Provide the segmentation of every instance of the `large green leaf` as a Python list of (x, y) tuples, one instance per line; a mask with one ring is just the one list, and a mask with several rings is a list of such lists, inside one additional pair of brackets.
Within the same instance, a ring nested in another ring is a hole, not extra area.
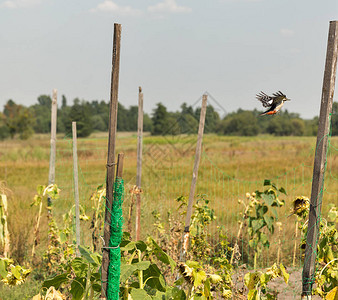
[(282, 186), (279, 190), (279, 192), (284, 194), (287, 195), (286, 191)]
[(265, 222), (267, 226), (269, 231), (272, 233), (273, 233), (274, 227), (273, 229), (274, 218), (271, 216), (264, 215), (264, 217), (263, 217)]
[(161, 249), (161, 248), (151, 237), (149, 238), (152, 243), (154, 247), (154, 253), (159, 260), (164, 263), (168, 265), (170, 265), (172, 272), (174, 272), (176, 265), (175, 261)]
[(15, 279), (21, 279), (21, 275), (20, 270), (21, 270), (21, 266), (17, 265), (18, 266), (11, 266), (10, 271), (11, 269), (12, 274), (17, 278)]
[(274, 196), (274, 194), (262, 194), (262, 196), (261, 196), (265, 203), (271, 206), (273, 203), (275, 199)]
[(146, 282), (146, 284), (152, 288), (162, 292), (165, 292), (166, 290), (166, 286), (164, 278), (160, 270), (157, 266), (156, 264), (151, 264), (149, 268), (143, 272), (144, 278), (144, 279)]
[(163, 292), (161, 292), (157, 291), (155, 295), (150, 297), (154, 300), (158, 300), (169, 299), (164, 297), (166, 297), (166, 294)]
[(263, 246), (269, 248), (270, 244), (270, 243), (268, 239), (268, 237), (265, 233), (261, 232), (259, 238), (260, 236), (260, 240)]
[(149, 296), (145, 290), (141, 289), (137, 289), (133, 288), (130, 293), (133, 300), (150, 300), (152, 299), (151, 296)]
[(84, 259), (89, 263), (95, 263), (95, 261), (91, 256), (91, 252), (90, 254), (89, 250), (84, 247), (83, 248), (80, 244), (78, 247), (81, 254)]
[(147, 269), (148, 269), (151, 263), (150, 261), (142, 261), (140, 262), (132, 264), (136, 267), (137, 270), (143, 271)]
[(128, 243), (122, 247), (120, 247), (121, 251), (130, 251), (135, 249), (136, 247), (136, 242), (130, 242)]
[(72, 282), (71, 284), (71, 288), (70, 292), (72, 295), (72, 299), (75, 300), (81, 300), (85, 290), (86, 284), (86, 280), (87, 279), (83, 278), (76, 277)]
[(147, 248), (147, 247), (146, 243), (140, 240), (141, 241), (137, 241), (136, 244), (136, 248), (140, 250), (142, 252), (144, 252)]
[(65, 234), (62, 230), (59, 235), (61, 244), (64, 244), (68, 239), (66, 234)]
[(197, 287), (203, 283), (206, 278), (206, 273), (202, 270), (193, 270), (194, 282), (194, 286)]
[(266, 212), (267, 214), (268, 208), (266, 205), (261, 206), (261, 205), (256, 209), (257, 215), (257, 217), (260, 218), (264, 216), (265, 216)]
[(122, 263), (121, 265), (120, 282), (124, 283), (137, 269), (133, 264), (131, 265)]
[(101, 288), (102, 290), (101, 284), (95, 283), (94, 284), (93, 282), (92, 287), (95, 292), (101, 292)]
[(271, 185), (271, 180), (269, 180), (265, 179), (264, 182), (264, 186), (268, 186)]
[(88, 264), (84, 262), (83, 258), (79, 257), (78, 257), (74, 259), (73, 260), (71, 263), (72, 269), (73, 267), (74, 272), (77, 277), (85, 277), (87, 273), (88, 269)]
[(0, 275), (3, 279), (4, 278), (6, 277), (8, 273), (7, 269), (7, 265), (5, 261), (6, 260), (4, 260), (0, 258)]
[(211, 298), (210, 282), (210, 278), (209, 278), (205, 280), (204, 285), (204, 295), (205, 295), (207, 299)]
[(175, 286), (172, 290), (172, 296), (173, 300), (184, 300), (186, 299), (186, 295), (184, 291), (176, 287)]
[(58, 289), (62, 283), (65, 283), (69, 281), (68, 275), (69, 275), (68, 273), (64, 273), (56, 276), (50, 279), (45, 280), (43, 283), (42, 287), (49, 289), (52, 285), (53, 287), (54, 285), (55, 289)]
[(264, 225), (264, 220), (262, 219), (253, 219), (252, 222), (252, 228), (254, 233), (261, 229)]

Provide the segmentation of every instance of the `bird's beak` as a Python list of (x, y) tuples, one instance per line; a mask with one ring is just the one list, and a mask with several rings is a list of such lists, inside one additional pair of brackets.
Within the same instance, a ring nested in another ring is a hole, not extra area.
[(291, 101), (291, 99), (286, 98), (285, 101)]

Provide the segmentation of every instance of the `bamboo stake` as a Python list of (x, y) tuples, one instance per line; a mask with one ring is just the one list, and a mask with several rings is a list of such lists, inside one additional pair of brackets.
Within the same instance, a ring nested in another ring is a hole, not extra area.
[[(54, 88), (52, 97), (51, 118), (51, 130), (50, 151), (50, 157), (49, 172), (49, 176), (48, 185), (56, 183), (55, 182), (55, 170), (56, 148), (56, 141), (57, 119), (57, 90), (55, 89)], [(48, 209), (48, 217), (49, 217), (51, 213), (51, 209), (52, 201), (50, 197), (49, 196), (47, 201)]]
[[(118, 99), (119, 70), (120, 58), (121, 25), (114, 23), (114, 30), (113, 44), (112, 63), (111, 85), (110, 102), (109, 132), (108, 147), (107, 168), (106, 187), (106, 204), (104, 230), (104, 247), (108, 247), (110, 236), (111, 210), (113, 198), (113, 193), (115, 166), (115, 151), (116, 137), (117, 121)], [(103, 248), (102, 261), (102, 266), (101, 279), (102, 281), (101, 298), (106, 299), (109, 261), (109, 248)]]
[(203, 135), (205, 122), (205, 118), (207, 105), (207, 96), (205, 93), (202, 98), (202, 105), (200, 114), (200, 118), (196, 148), (192, 179), (189, 197), (186, 216), (184, 232), (183, 237), (183, 251), (181, 254), (181, 260), (184, 260), (188, 249), (189, 240), (190, 224), (192, 213), (193, 204), (198, 174), (198, 170), (201, 156)]

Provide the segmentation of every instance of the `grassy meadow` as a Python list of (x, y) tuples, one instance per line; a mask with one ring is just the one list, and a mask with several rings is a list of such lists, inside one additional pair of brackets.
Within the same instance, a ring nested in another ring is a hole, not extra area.
[[(282, 262), (286, 265), (290, 265), (292, 260), (295, 218), (289, 217), (292, 200), (297, 196), (302, 195), (310, 197), (314, 155), (316, 141), (315, 137), (279, 137), (269, 136), (247, 137), (235, 137), (211, 135), (205, 135), (203, 141), (203, 152), (200, 164), (196, 194), (204, 194), (210, 201), (210, 205), (215, 211), (217, 218), (209, 232), (213, 236), (219, 226), (223, 226), (231, 242), (236, 235), (243, 206), (238, 203), (238, 199), (245, 200), (246, 192), (263, 191), (263, 179), (270, 179), (279, 187), (284, 187), (288, 196), (280, 195), (280, 199), (286, 200), (286, 205), (279, 210), (279, 220), (282, 224)], [(38, 207), (30, 207), (38, 184), (48, 184), (49, 154), (50, 141), (48, 135), (37, 135), (28, 141), (15, 140), (0, 141), (0, 181), (4, 181), (9, 191), (9, 228), (11, 236), (11, 256), (21, 264), (29, 259), (33, 241), (33, 233)], [(193, 168), (196, 136), (183, 136), (153, 137), (145, 134), (143, 147), (142, 192), (142, 237), (153, 232), (153, 225), (152, 211), (157, 210), (165, 220), (169, 211), (175, 214), (176, 206), (175, 198), (181, 195), (188, 196)], [(97, 186), (105, 183), (107, 140), (107, 134), (97, 133), (86, 139), (78, 139), (79, 180), (81, 205), (85, 207), (88, 215), (92, 216), (93, 211), (90, 196)], [(72, 143), (71, 138), (57, 136), (56, 183), (61, 190), (60, 198), (53, 203), (55, 216), (60, 223), (63, 215), (73, 206), (73, 180)], [(136, 152), (137, 138), (135, 133), (118, 133), (116, 153), (125, 152), (124, 170), (125, 190), (124, 214), (126, 217), (131, 199), (129, 191), (135, 183), (136, 173)], [(323, 213), (327, 212), (327, 204), (332, 203), (338, 204), (338, 137), (332, 137), (330, 143), (323, 201)], [(271, 237), (271, 248), (258, 259), (261, 267), (272, 264), (277, 252), (277, 234)], [(44, 210), (40, 233), (40, 244), (37, 250), (41, 256), (45, 249), (47, 240), (47, 218)], [(82, 224), (81, 233), (82, 243), (89, 245), (91, 237), (89, 229), (90, 222)], [(247, 236), (244, 230), (241, 243), (243, 259), (252, 260), (247, 244)], [(300, 253), (297, 253), (297, 265), (301, 266)]]

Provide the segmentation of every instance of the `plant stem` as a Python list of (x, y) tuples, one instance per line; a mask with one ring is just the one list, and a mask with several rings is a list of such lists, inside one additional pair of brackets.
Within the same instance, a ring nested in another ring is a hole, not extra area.
[[(90, 264), (88, 262), (88, 269), (87, 273), (86, 284), (84, 298), (86, 300), (88, 296), (88, 292), (91, 287), (90, 279), (91, 275), (91, 273)], [(91, 299), (93, 298), (88, 298)]]
[(294, 268), (295, 266), (296, 257), (297, 245), (298, 229), (298, 221), (296, 222), (295, 233), (294, 249), (293, 254), (293, 262), (292, 264)]
[(32, 252), (32, 258), (34, 258), (35, 254), (35, 246), (37, 243), (39, 231), (40, 220), (42, 211), (42, 200), (41, 200), (39, 208), (39, 212), (38, 214), (37, 221), (34, 231), (34, 238)]
[(257, 253), (255, 250), (254, 259), (254, 270), (256, 270), (257, 264)]
[(246, 207), (245, 205), (245, 210), (243, 215), (243, 219), (240, 223), (239, 229), (237, 235), (236, 241), (233, 249), (230, 261), (230, 264), (234, 263), (233, 262), (234, 257), (236, 250), (237, 252), (238, 245), (238, 241), (240, 237), (244, 223), (244, 221), (247, 217), (248, 211), (250, 207), (248, 204)]
[[(143, 283), (143, 272), (144, 271), (140, 270), (138, 272), (139, 281), (139, 285), (142, 290), (144, 288)], [(137, 249), (138, 253), (139, 262), (141, 262), (142, 258), (141, 257), (141, 251)]]

